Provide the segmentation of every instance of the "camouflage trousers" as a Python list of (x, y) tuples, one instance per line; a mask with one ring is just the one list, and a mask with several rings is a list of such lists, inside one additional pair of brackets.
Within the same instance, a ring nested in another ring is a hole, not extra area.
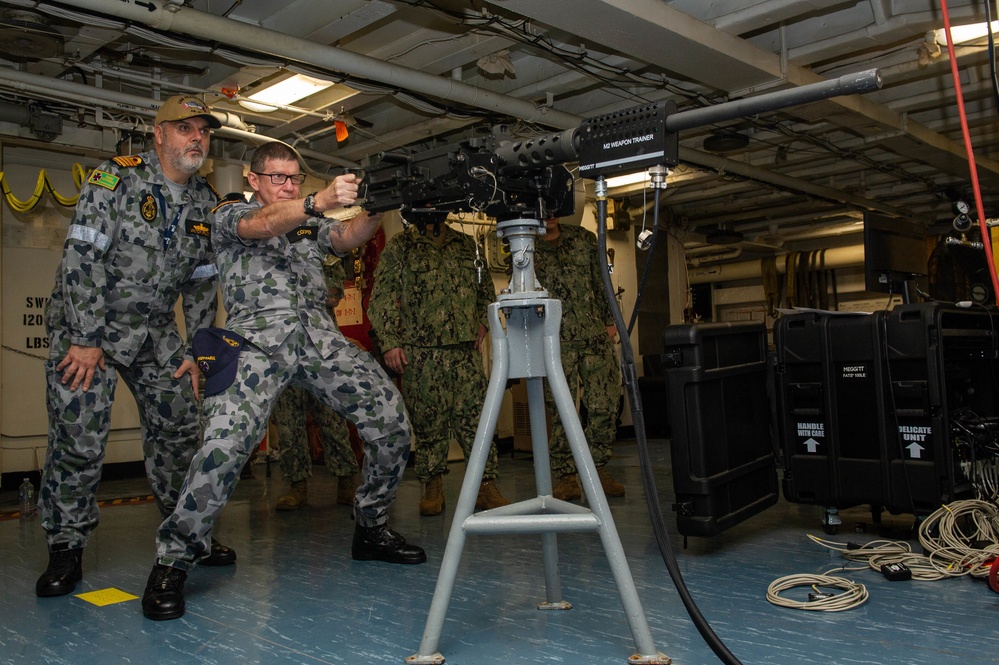
[(312, 477), (312, 464), (307, 427), (307, 414), (311, 413), (318, 428), (325, 463), (332, 476), (349, 476), (355, 474), (359, 469), (356, 457), (350, 445), (350, 435), (347, 422), (310, 392), (299, 386), (288, 386), (278, 399), (273, 411), (272, 420), (278, 432), (278, 441), (274, 449), (278, 454), (282, 477), (287, 482), (296, 482)]
[[(418, 479), (424, 483), (432, 477), (447, 473), (447, 460), (451, 437), (456, 438), (467, 460), (470, 455), (486, 394), (487, 382), (482, 366), (482, 355), (469, 344), (443, 347), (405, 347), (408, 363), (403, 376), (402, 389), (412, 421), (415, 441), (415, 470)], [(482, 480), (496, 479), (498, 465), (495, 444), (490, 449)]]
[(69, 341), (56, 330), (50, 340), (50, 358), (45, 365), (47, 385), (46, 397), (49, 425), (47, 456), (41, 479), (39, 511), (49, 546), (83, 548), (99, 521), (99, 511), (95, 495), (100, 481), (110, 425), (111, 409), (120, 375), (134, 396), (140, 420), (145, 471), (155, 501), (164, 517), (174, 510), (192, 457), (200, 444), (197, 407), (189, 377), (172, 378), (184, 358), (179, 353), (165, 366), (158, 365), (148, 341), (129, 366), (120, 365), (105, 356), (106, 372), (96, 368), (92, 384), (87, 392), (73, 391), (61, 383), (61, 373), (55, 369), (69, 348)]
[(204, 444), (196, 453), (174, 512), (161, 523), (157, 537), (157, 562), (186, 570), (209, 553), (212, 528), (238, 482), (241, 468), (264, 435), (273, 406), (287, 385), (301, 385), (355, 425), (365, 445), (361, 484), (355, 497), (354, 516), (357, 523), (367, 527), (385, 524), (407, 462), (412, 438), (409, 421), (400, 393), (371, 355), (349, 343), (324, 358), (310, 340), (305, 329), (300, 325), (271, 356), (247, 342), (240, 354), (234, 383), (223, 392), (205, 398), (203, 407), (206, 424)]
[[(616, 419), (621, 387), (620, 370), (613, 345), (607, 337), (606, 343), (584, 347), (572, 344), (562, 344), (560, 356), (570, 393), (579, 400), (580, 406), (586, 413), (584, 434), (595, 465), (599, 468), (607, 464), (612, 455), (613, 445), (616, 438)], [(546, 382), (545, 387), (546, 407), (551, 419), (551, 435), (549, 444), (552, 474), (557, 478), (577, 473), (565, 429), (559, 417), (551, 391)]]

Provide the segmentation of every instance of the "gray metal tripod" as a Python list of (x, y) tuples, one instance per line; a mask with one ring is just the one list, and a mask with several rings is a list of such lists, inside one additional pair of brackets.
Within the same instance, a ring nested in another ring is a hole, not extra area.
[[(446, 658), (437, 650), (467, 534), (540, 533), (547, 599), (539, 609), (572, 609), (562, 598), (556, 538), (558, 532), (598, 532), (600, 536), (638, 651), (627, 659), (632, 664), (667, 665), (672, 661), (655, 647), (608, 504), (590, 454), (561, 363), (559, 335), (562, 315), (561, 301), (550, 298), (537, 282), (534, 267), (535, 241), (544, 224), (538, 219), (516, 219), (497, 223), (497, 235), (509, 239), (513, 268), (511, 284), (488, 309), (493, 352), (492, 369), (484, 404), (453, 519), (419, 652), (406, 658), (406, 664), (440, 665)], [(537, 497), (477, 514), (472, 514), (496, 426), (506, 385), (509, 378), (526, 378), (530, 418)], [(553, 498), (542, 378), (547, 377), (590, 509)], [(500, 319), (500, 310), (508, 322), (505, 331)]]

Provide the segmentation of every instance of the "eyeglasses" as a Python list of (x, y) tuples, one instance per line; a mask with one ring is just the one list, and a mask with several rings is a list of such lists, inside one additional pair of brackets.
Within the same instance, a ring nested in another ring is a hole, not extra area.
[(298, 185), (303, 184), (307, 176), (303, 174), (297, 174), (291, 175), (280, 173), (266, 173), (252, 172), (259, 176), (268, 176), (272, 184), (277, 185), (283, 185), (290, 179), (293, 184)]

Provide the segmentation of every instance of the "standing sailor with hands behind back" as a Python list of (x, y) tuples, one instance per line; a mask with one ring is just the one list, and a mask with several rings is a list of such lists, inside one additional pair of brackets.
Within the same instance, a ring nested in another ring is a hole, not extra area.
[[(207, 155), (210, 129), (221, 126), (208, 107), (196, 97), (180, 96), (169, 98), (158, 110), (154, 128), (154, 151), (113, 159), (96, 168), (81, 191), (45, 315), (51, 350), (46, 366), (49, 443), (40, 492), (40, 511), (49, 549), (49, 566), (36, 582), (37, 596), (69, 595), (82, 577), (82, 552), (100, 518), (96, 498), (110, 425), (110, 415), (119, 373), (134, 396), (139, 410), (146, 472), (154, 498), (164, 517), (173, 510), (191, 458), (200, 444), (197, 405), (199, 371), (180, 335), (173, 308), (181, 297), (189, 340), (199, 328), (212, 325), (216, 314), (217, 273), (212, 260), (209, 213), (218, 196), (203, 177), (196, 175)], [(213, 541), (201, 564), (226, 565), (235, 562), (235, 552)]]
[[(616, 432), (616, 417), (620, 394), (620, 371), (613, 343), (617, 332), (603, 286), (597, 240), (592, 231), (576, 225), (561, 225), (556, 217), (545, 219), (545, 232), (535, 247), (535, 268), (538, 280), (549, 293), (564, 303), (560, 332), (561, 362), (570, 391), (586, 410), (585, 436), (604, 493), (609, 497), (624, 497), (626, 487), (610, 475), (606, 467), (612, 455)], [(546, 386), (545, 401), (552, 420), (550, 444), (550, 465), (556, 481), (553, 491), (554, 498), (568, 501), (581, 498), (582, 490), (566, 432), (559, 416), (550, 387)]]
[[(402, 388), (413, 422), (416, 439), (415, 472), (424, 489), (419, 506), (421, 516), (441, 515), (445, 506), (443, 479), (448, 472), (448, 454), (451, 436), (457, 439), (467, 460), (471, 452), (488, 387), (480, 350), (487, 333), (487, 309), (496, 296), (491, 276), (481, 272), (474, 239), (451, 228), (439, 219), (432, 225), (415, 224), (389, 240), (378, 261), (368, 313), (373, 327), (377, 333), (386, 365), (402, 378)], [(491, 445), (475, 505), (476, 509), (487, 510), (510, 504), (497, 487), (498, 461), (495, 442)]]

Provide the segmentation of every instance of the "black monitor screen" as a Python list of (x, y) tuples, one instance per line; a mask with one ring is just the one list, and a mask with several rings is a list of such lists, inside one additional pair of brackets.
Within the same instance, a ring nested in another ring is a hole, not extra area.
[(866, 291), (901, 294), (904, 290), (904, 283), (927, 275), (928, 256), (926, 238), (922, 230), (910, 222), (868, 212), (864, 217), (865, 279)]

